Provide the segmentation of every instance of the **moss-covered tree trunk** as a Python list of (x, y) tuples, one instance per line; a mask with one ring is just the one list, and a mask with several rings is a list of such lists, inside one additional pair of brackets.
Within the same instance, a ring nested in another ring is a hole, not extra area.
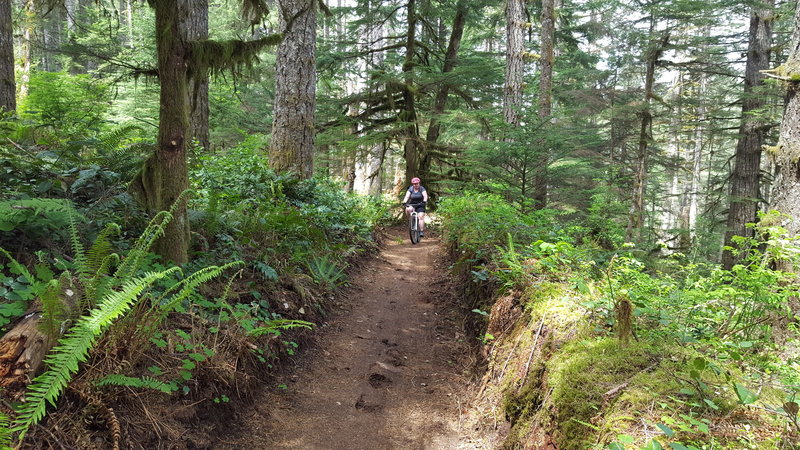
[[(775, 157), (776, 175), (773, 186), (771, 207), (791, 217), (784, 225), (792, 236), (800, 235), (800, 97), (798, 93), (800, 89), (800, 3), (798, 3), (794, 17), (793, 33), (787, 60), (780, 71), (786, 80), (787, 88), (785, 99), (783, 116), (780, 127), (780, 134)], [(798, 267), (784, 267), (782, 268), (798, 272)]]
[(271, 168), (279, 172), (292, 172), (303, 178), (310, 178), (313, 174), (313, 149), (315, 134), (316, 54), (316, 30), (317, 0), (279, 0), (281, 29), (288, 28), (278, 49), (276, 64), (276, 87), (272, 134), (269, 151)]
[[(760, 72), (769, 68), (772, 40), (772, 29), (774, 0), (764, 0), (762, 8), (755, 8), (751, 13), (749, 38), (742, 105), (742, 122), (739, 129), (739, 138), (736, 150), (733, 171), (731, 175), (730, 206), (727, 222), (727, 231), (725, 235), (725, 246), (732, 246), (732, 236), (752, 236), (754, 232), (746, 227), (747, 223), (755, 222), (759, 202), (761, 197), (760, 188), (761, 152), (768, 126), (764, 119), (753, 113), (766, 106), (768, 98), (757, 92), (758, 87), (763, 85), (765, 76)], [(729, 269), (740, 260), (729, 250), (722, 253), (722, 264), (724, 268)]]
[(12, 112), (16, 110), (16, 100), (15, 69), (13, 49), (13, 35), (11, 5), (10, 1), (2, 0), (0, 3), (0, 112), (5, 111), (10, 111)]
[[(160, 107), (158, 141), (156, 150), (148, 160), (133, 188), (142, 203), (151, 214), (170, 209), (183, 191), (188, 188), (188, 174), (186, 156), (187, 134), (189, 127), (188, 88), (189, 47), (180, 22), (189, 16), (189, 0), (151, 0), (151, 5), (155, 10), (160, 89)], [(164, 236), (157, 241), (154, 251), (166, 259), (181, 264), (188, 261), (189, 227), (185, 201), (175, 207), (173, 220), (167, 226)]]

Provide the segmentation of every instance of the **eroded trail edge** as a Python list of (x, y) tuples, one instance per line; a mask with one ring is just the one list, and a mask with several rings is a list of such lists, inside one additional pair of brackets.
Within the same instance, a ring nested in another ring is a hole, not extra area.
[(378, 448), (433, 449), (476, 448), (466, 438), (464, 415), (465, 393), (469, 384), (468, 365), (469, 351), (462, 328), (463, 312), (459, 311), (444, 269), (438, 240), (427, 239), (413, 246), (399, 229), (391, 233), (382, 252), (351, 276), (351, 286), (335, 308), (328, 321), (320, 326), (318, 342), (293, 361), (297, 366), (278, 381), (281, 387), (267, 390), (254, 402), (249, 411), (239, 411), (240, 427), (219, 438), (218, 448), (327, 449), (374, 449)]

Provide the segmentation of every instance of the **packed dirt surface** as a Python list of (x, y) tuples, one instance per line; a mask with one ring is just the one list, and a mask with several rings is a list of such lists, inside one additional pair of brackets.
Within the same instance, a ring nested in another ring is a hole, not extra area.
[(412, 246), (403, 230), (391, 230), (383, 251), (351, 275), (351, 286), (338, 301), (327, 322), (318, 327), (318, 341), (291, 360), (296, 366), (279, 377), (275, 387), (265, 390), (252, 404), (249, 411), (239, 411), (237, 428), (219, 436), (213, 448), (288, 449), (470, 449), (484, 447), (469, 438), (465, 416), (466, 391), (469, 384), (470, 350), (462, 330), (464, 313), (459, 310), (452, 293), (438, 240), (427, 238)]

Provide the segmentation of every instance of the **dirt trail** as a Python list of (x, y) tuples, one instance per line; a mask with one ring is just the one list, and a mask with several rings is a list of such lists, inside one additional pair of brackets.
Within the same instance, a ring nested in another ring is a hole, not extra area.
[(412, 246), (402, 230), (393, 230), (383, 251), (351, 277), (351, 288), (319, 332), (318, 343), (292, 361), (298, 365), (291, 372), (282, 376), (286, 389), (266, 390), (248, 411), (239, 411), (240, 427), (219, 438), (214, 448), (287, 449), (439, 449), (478, 448), (482, 446), (467, 440), (462, 420), (464, 397), (468, 381), (466, 364), (469, 353), (461, 325), (462, 319), (453, 299), (444, 269), (440, 267), (442, 255), (436, 239), (425, 239), (418, 245)]

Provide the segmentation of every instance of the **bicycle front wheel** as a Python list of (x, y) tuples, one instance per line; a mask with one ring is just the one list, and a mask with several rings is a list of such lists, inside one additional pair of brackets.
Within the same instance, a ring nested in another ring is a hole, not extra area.
[(416, 213), (412, 213), (410, 217), (409, 229), (411, 244), (417, 244), (420, 240), (420, 233), (418, 225), (418, 217)]

